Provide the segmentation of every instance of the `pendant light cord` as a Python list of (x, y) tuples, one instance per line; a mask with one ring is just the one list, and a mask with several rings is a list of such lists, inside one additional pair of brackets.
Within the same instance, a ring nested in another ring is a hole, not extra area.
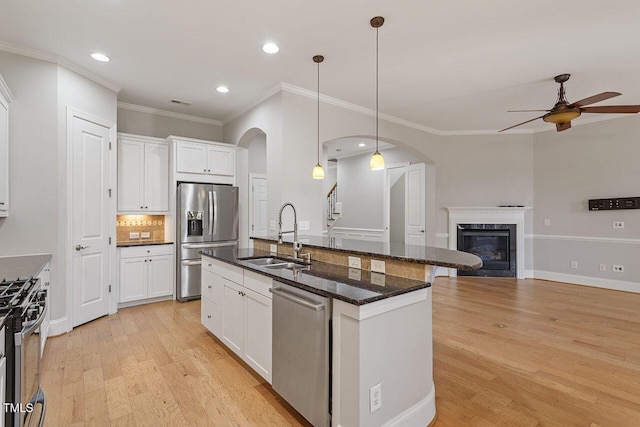
[(320, 128), (320, 94), (319, 90), (320, 86), (320, 61), (316, 64), (318, 65), (317, 76), (317, 142), (318, 160), (318, 164), (320, 164), (319, 160), (320, 152), (319, 136)]
[(379, 43), (378, 39), (379, 33), (379, 26), (376, 29), (376, 153), (378, 153), (378, 143), (379, 133), (378, 128), (379, 116), (378, 118), (379, 112), (379, 83), (378, 85), (379, 79), (379, 57), (378, 59), (379, 53)]

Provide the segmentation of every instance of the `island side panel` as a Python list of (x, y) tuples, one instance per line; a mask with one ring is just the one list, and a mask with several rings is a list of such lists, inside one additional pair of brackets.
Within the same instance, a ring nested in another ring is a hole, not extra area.
[[(333, 426), (383, 426), (387, 425), (426, 426), (435, 418), (435, 391), (433, 382), (431, 289), (428, 288), (362, 306), (356, 306), (340, 301), (334, 301), (333, 324), (334, 341), (333, 366)], [(373, 413), (369, 410), (369, 389), (379, 383), (381, 384), (382, 407)]]

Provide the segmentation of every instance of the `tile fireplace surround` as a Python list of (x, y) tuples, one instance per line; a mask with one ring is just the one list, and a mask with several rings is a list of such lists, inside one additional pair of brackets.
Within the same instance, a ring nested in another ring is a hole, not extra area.
[[(449, 243), (449, 249), (457, 250), (457, 224), (516, 224), (516, 263), (517, 279), (525, 279), (525, 243), (524, 238), (525, 212), (532, 207), (447, 207), (449, 214), (449, 229), (448, 233)], [(454, 269), (450, 269), (450, 277), (456, 277), (458, 272)]]

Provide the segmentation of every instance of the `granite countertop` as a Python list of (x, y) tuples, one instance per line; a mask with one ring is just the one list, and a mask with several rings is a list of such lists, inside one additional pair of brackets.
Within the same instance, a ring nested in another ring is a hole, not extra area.
[[(370, 241), (319, 236), (305, 236), (299, 236), (299, 241), (303, 246), (352, 253), (356, 253), (368, 256), (453, 268), (472, 271), (482, 267), (482, 262), (480, 258), (470, 253), (429, 246), (422, 246)], [(277, 236), (255, 236), (250, 239), (277, 242)], [(283, 243), (293, 243), (293, 237), (289, 235), (283, 237)]]
[(203, 255), (268, 276), (276, 280), (316, 294), (341, 300), (354, 305), (361, 305), (421, 289), (431, 287), (430, 283), (417, 280), (371, 272), (312, 260), (307, 269), (296, 272), (288, 269), (271, 269), (251, 264), (250, 259), (273, 256), (269, 252), (253, 249), (237, 249), (226, 248), (200, 251)]
[(160, 240), (151, 240), (145, 239), (143, 240), (127, 241), (117, 242), (116, 246), (119, 247), (144, 246), (153, 245), (168, 245), (174, 243), (170, 241)]
[(45, 255), (11, 256), (9, 257), (0, 257), (0, 281), (7, 280), (28, 279), (38, 274), (47, 262), (51, 260), (51, 255), (47, 254)]

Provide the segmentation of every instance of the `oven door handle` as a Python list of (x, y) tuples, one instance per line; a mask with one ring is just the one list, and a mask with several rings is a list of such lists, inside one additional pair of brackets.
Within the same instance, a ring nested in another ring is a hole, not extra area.
[(47, 304), (45, 304), (43, 309), (36, 320), (26, 323), (23, 328), (21, 334), (23, 340), (27, 336), (32, 333), (41, 325), (44, 320), (46, 313), (48, 309)]

